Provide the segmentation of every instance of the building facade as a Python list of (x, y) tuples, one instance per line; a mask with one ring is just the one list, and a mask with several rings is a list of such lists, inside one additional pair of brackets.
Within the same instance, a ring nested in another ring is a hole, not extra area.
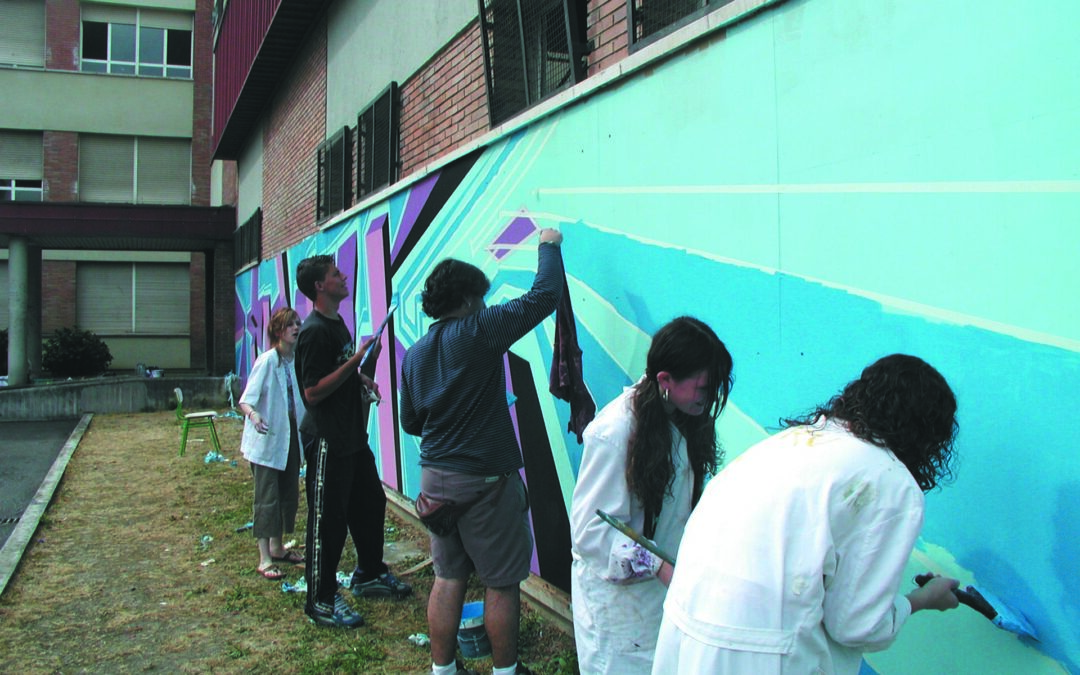
[(163, 0), (152, 2), (81, 2), (77, 0), (13, 0), (0, 4), (0, 89), (5, 93), (0, 112), (0, 243), (4, 248), (0, 271), (6, 293), (0, 294), (0, 325), (9, 329), (11, 384), (21, 384), (42, 375), (40, 341), (57, 329), (75, 327), (95, 332), (111, 348), (112, 370), (133, 372), (137, 363), (167, 369), (224, 374), (232, 368), (232, 246), (235, 212), (211, 192), (212, 1), (208, 0)]
[[(263, 329), (272, 310), (289, 304), (305, 316), (311, 305), (294, 287), (295, 265), (310, 254), (331, 252), (356, 287), (343, 313), (358, 337), (372, 334), (394, 306), (375, 378), (393, 393), (402, 355), (428, 328), (418, 297), (427, 272), (443, 257), (460, 257), (482, 268), (492, 281), (489, 303), (519, 295), (531, 282), (536, 229), (559, 226), (588, 387), (601, 406), (641, 375), (651, 332), (681, 313), (710, 322), (734, 354), (736, 384), (719, 428), (729, 462), (788, 417), (826, 399), (875, 359), (892, 352), (917, 353), (946, 375), (960, 399), (960, 460), (955, 483), (928, 495), (925, 528), (908, 570), (944, 572), (993, 592), (1035, 624), (1042, 643), (1024, 643), (969, 610), (914, 617), (892, 648), (866, 657), (866, 672), (1057, 673), (1077, 671), (1080, 580), (1073, 574), (1080, 474), (1066, 424), (1080, 376), (1080, 320), (1068, 310), (1080, 275), (1071, 258), (1080, 247), (1080, 86), (1080, 49), (1071, 33), (1080, 20), (1080, 4), (1057, 0), (1034, 11), (1000, 0), (972, 7), (962, 0), (866, 3), (837, 0), (333, 0), (219, 1), (215, 37), (214, 155), (237, 163), (236, 370), (243, 376), (267, 341)], [(548, 320), (507, 355), (508, 399), (521, 443), (536, 538), (534, 572), (555, 587), (568, 588), (569, 536), (566, 516), (581, 456), (568, 405), (548, 394), (554, 324)], [(401, 432), (391, 392), (370, 419), (371, 440), (385, 484), (410, 499), (419, 492), (418, 440)]]

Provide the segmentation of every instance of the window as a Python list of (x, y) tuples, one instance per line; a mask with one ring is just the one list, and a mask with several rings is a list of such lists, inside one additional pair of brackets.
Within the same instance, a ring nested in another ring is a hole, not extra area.
[(733, 0), (628, 0), (628, 11), (630, 15), (632, 28), (631, 45), (638, 46), (652, 42), (714, 9), (727, 4)]
[(7, 65), (43, 68), (45, 64), (45, 3), (40, 0), (3, 0), (0, 4), (0, 64)]
[(248, 265), (259, 262), (261, 258), (261, 236), (262, 214), (261, 208), (258, 208), (250, 218), (238, 228), (234, 234), (234, 270), (240, 270)]
[(352, 138), (351, 129), (346, 126), (320, 145), (317, 152), (317, 220), (321, 221), (350, 207), (352, 203)]
[(80, 262), (76, 266), (77, 326), (104, 335), (152, 335), (185, 336), (190, 333), (190, 273), (188, 264), (160, 263)]
[(43, 147), (41, 132), (0, 131), (0, 202), (17, 201), (43, 201)]
[(358, 115), (357, 130), (357, 194), (361, 197), (397, 181), (399, 174), (400, 96), (397, 82), (391, 82), (388, 88), (377, 97), (374, 102)]
[(13, 201), (42, 201), (43, 195), (42, 180), (23, 180), (0, 178), (0, 202)]
[(545, 98), (582, 80), (585, 76), (584, 48), (585, 0), (536, 0), (527, 3), (516, 0), (479, 0), (480, 13), (490, 116), (493, 127)]
[(79, 160), (79, 192), (81, 201), (90, 202), (172, 204), (190, 204), (191, 182), (190, 140), (186, 139), (110, 136), (103, 135), (81, 135), (80, 139)]
[(83, 10), (81, 71), (188, 79), (192, 77), (192, 35), (190, 15), (154, 11), (102, 6), (86, 6)]

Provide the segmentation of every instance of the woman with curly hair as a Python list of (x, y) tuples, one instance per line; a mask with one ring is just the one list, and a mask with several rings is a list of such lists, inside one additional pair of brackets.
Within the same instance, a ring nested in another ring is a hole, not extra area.
[(786, 429), (748, 449), (710, 482), (687, 526), (665, 605), (653, 672), (806, 673), (857, 674), (863, 652), (887, 649), (911, 613), (925, 609), (947, 610), (956, 607), (956, 580), (938, 577), (903, 596), (897, 591), (923, 521), (924, 493), (952, 476), (953, 443), (957, 430), (955, 396), (941, 374), (918, 357), (896, 354), (879, 359), (829, 401), (803, 416), (783, 420)]
[(646, 673), (650, 671), (664, 597), (673, 567), (601, 520), (596, 513), (597, 508), (626, 523), (670, 553), (677, 551), (687, 518), (701, 494), (706, 477), (715, 471), (721, 456), (715, 425), (727, 402), (733, 383), (731, 354), (709, 326), (697, 319), (684, 316), (667, 323), (654, 336), (648, 353), (645, 376), (606, 406), (585, 430), (583, 455), (573, 496), (571, 523), (573, 545), (572, 594), (578, 662), (582, 673)]

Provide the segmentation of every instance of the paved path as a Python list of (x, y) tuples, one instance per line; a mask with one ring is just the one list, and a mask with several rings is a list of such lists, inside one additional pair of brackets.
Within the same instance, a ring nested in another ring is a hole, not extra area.
[(58, 483), (92, 416), (87, 415), (80, 419), (76, 418), (47, 421), (22, 421), (0, 422), (0, 594), (4, 590), (52, 497)]

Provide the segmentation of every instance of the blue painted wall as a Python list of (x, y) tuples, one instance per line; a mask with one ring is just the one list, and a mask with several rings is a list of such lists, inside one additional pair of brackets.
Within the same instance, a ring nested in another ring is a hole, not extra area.
[[(352, 250), (361, 287), (355, 295), (356, 331), (370, 332), (384, 313), (390, 292), (402, 298), (380, 366), (382, 382), (394, 383), (401, 355), (428, 327), (417, 298), (424, 277), (438, 259), (454, 255), (478, 264), (493, 280), (491, 302), (523, 292), (535, 267), (535, 247), (520, 233), (550, 226), (562, 228), (567, 274), (578, 320), (587, 384), (601, 406), (641, 374), (651, 331), (679, 313), (695, 314), (714, 326), (734, 354), (737, 378), (731, 405), (720, 424), (729, 460), (775, 427), (778, 420), (829, 397), (875, 358), (896, 351), (918, 354), (943, 372), (960, 398), (959, 472), (955, 483), (929, 495), (926, 526), (908, 572), (935, 569), (992, 591), (1033, 622), (1043, 642), (1026, 644), (969, 610), (915, 615), (890, 651), (867, 656), (868, 669), (883, 673), (1056, 673), (1080, 670), (1080, 538), (1080, 458), (1069, 422), (1080, 382), (1080, 320), (1075, 310), (1080, 232), (1080, 2), (1052, 0), (1036, 7), (1013, 2), (800, 0), (780, 4), (494, 142), (238, 278), (238, 370), (245, 372), (261, 339), (249, 317), (285, 302), (302, 305), (295, 290), (277, 288), (306, 254)], [(554, 323), (548, 321), (511, 350), (530, 364), (558, 484), (547, 494), (567, 507), (581, 456), (575, 437), (566, 433), (569, 406), (545, 395)], [(410, 497), (418, 491), (417, 441), (397, 430), (392, 408), (384, 405), (372, 422), (372, 438), (386, 481)]]

